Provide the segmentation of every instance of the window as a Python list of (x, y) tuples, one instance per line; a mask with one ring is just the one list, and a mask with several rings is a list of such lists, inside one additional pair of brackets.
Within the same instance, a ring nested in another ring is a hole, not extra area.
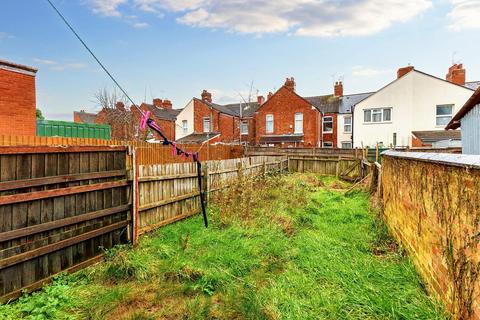
[(344, 119), (344, 132), (347, 133), (351, 133), (352, 131), (352, 117), (350, 116), (346, 116)]
[(372, 123), (390, 122), (391, 120), (391, 108), (376, 108), (374, 109), (368, 109), (364, 110), (364, 122), (367, 123)]
[(241, 120), (240, 131), (243, 136), (244, 135), (248, 135), (248, 121), (243, 120), (242, 122)]
[(203, 118), (203, 132), (207, 133), (210, 132), (210, 118), (206, 117), (207, 118)]
[(351, 149), (352, 147), (352, 142), (342, 142), (342, 148), (347, 149)]
[(323, 142), (323, 148), (333, 148), (333, 142)]
[(303, 133), (303, 113), (295, 113), (295, 129), (294, 133), (298, 134)]
[(267, 114), (266, 117), (266, 133), (273, 133), (274, 131), (274, 116), (271, 114)]
[(436, 125), (439, 126), (445, 126), (449, 123), (452, 118), (453, 114), (453, 105), (449, 104), (451, 105), (437, 105), (436, 108)]
[(182, 124), (183, 134), (187, 134), (188, 132), (188, 121), (186, 120), (182, 120)]
[(329, 116), (323, 118), (323, 133), (332, 133), (333, 131), (333, 117)]

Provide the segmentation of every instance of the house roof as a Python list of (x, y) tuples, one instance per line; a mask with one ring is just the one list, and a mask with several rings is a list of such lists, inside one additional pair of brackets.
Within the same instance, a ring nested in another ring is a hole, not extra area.
[(74, 111), (74, 116), (77, 115), (83, 123), (88, 123), (92, 124), (95, 123), (95, 122), (97, 115), (93, 113), (88, 113), (84, 111)]
[(206, 101), (197, 98), (193, 98), (202, 102), (216, 110), (222, 113), (232, 116), (236, 117), (240, 117), (240, 106), (242, 106), (242, 117), (252, 117), (254, 113), (260, 106), (257, 102), (251, 102), (246, 104), (244, 103), (237, 103), (222, 105), (215, 103), (210, 103)]
[(32, 67), (31, 67), (24, 65), (19, 64), (4, 60), (0, 60), (0, 69), (3, 69), (17, 71), (22, 71), (30, 73), (34, 75), (38, 70)]
[(455, 129), (459, 128), (461, 124), (460, 122), (463, 117), (478, 104), (480, 104), (480, 88), (478, 88), (464, 105), (459, 111), (452, 119), (446, 127), (445, 130)]
[(457, 131), (435, 130), (431, 131), (412, 131), (412, 133), (416, 138), (420, 140), (424, 143), (431, 143), (440, 141), (445, 140), (461, 140), (461, 131), (457, 130)]
[(217, 132), (212, 132), (210, 133), (193, 133), (177, 140), (176, 141), (177, 143), (184, 144), (200, 144), (206, 142), (215, 138), (219, 136), (221, 134)]
[(336, 97), (332, 95), (328, 95), (309, 97), (305, 97), (305, 99), (323, 113), (351, 113), (354, 105), (373, 94), (373, 91), (368, 93), (364, 93), (345, 95), (341, 97)]
[(291, 142), (301, 142), (305, 139), (303, 134), (286, 134), (284, 135), (271, 135), (261, 136), (260, 139), (260, 143), (272, 143)]
[(417, 73), (445, 82), (454, 86), (457, 86), (465, 89), (475, 91), (473, 90), (467, 86), (463, 86), (455, 83), (450, 82), (446, 80), (435, 76), (416, 69), (412, 69), (411, 71), (401, 77), (394, 80), (389, 83), (377, 91), (366, 97), (365, 97), (357, 102), (356, 103), (355, 105), (366, 100), (372, 96), (373, 96), (385, 89), (391, 85), (403, 79), (408, 75), (414, 72)]
[(183, 109), (169, 109), (159, 108), (153, 105), (149, 104), (144, 104), (144, 105), (156, 118), (165, 120), (174, 121), (175, 121), (178, 115), (182, 110)]
[(468, 88), (473, 90), (477, 90), (480, 86), (480, 81), (469, 81), (471, 82), (466, 82), (464, 86)]

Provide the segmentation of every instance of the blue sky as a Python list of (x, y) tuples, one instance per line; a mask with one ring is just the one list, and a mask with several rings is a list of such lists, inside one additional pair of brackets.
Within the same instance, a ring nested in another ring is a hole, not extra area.
[[(278, 0), (274, 1), (260, 0), (53, 0), (82, 36), (137, 102), (150, 101), (155, 97), (171, 99), (175, 108), (182, 108), (192, 96), (199, 96), (202, 89), (213, 91), (213, 99), (219, 103), (240, 101), (238, 93), (248, 94), (250, 83), (263, 95), (280, 87), (286, 77), (295, 76), (298, 92), (303, 95), (316, 95), (332, 93), (334, 80), (344, 79), (346, 94), (376, 90), (394, 79), (397, 68), (411, 64), (421, 70), (443, 78), (452, 61), (464, 63), (467, 70), (467, 80), (480, 80), (480, 43), (477, 35), (480, 29), (480, 0)], [(93, 97), (96, 91), (103, 88), (113, 89), (113, 85), (47, 4), (45, 0), (3, 0), (0, 15), (0, 58), (37, 67), (37, 103), (49, 119), (72, 119), (73, 110), (99, 111)]]

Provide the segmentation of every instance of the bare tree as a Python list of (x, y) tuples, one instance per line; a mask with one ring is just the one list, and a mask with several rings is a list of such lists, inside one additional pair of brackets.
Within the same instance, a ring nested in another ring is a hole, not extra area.
[(110, 125), (112, 130), (112, 138), (118, 140), (135, 140), (139, 139), (138, 120), (138, 116), (127, 107), (129, 102), (126, 96), (118, 93), (117, 89), (110, 90), (104, 88), (97, 91), (94, 95), (94, 102), (96, 103), (100, 110), (97, 116), (96, 122)]

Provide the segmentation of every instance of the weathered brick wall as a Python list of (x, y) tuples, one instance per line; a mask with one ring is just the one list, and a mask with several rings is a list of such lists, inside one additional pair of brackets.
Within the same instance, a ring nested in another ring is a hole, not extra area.
[(35, 76), (16, 72), (8, 70), (0, 69), (0, 134), (13, 135), (21, 135), (36, 136), (36, 99)]
[[(309, 147), (313, 147), (317, 146), (319, 126), (318, 122), (319, 118), (319, 113), (316, 109), (312, 109), (312, 105), (284, 86), (280, 89), (269, 99), (261, 106), (255, 114), (255, 120), (256, 128), (255, 136), (256, 144), (260, 144), (260, 138), (265, 135), (281, 135), (294, 133), (294, 125), (295, 113), (299, 112), (303, 113), (303, 121), (304, 141), (303, 146)], [(266, 114), (274, 114), (274, 132), (266, 134)]]
[(239, 127), (239, 118), (228, 115), (211, 108), (200, 100), (194, 100), (194, 132), (199, 133), (203, 133), (203, 119), (207, 117), (211, 118), (211, 132), (220, 132), (221, 134), (218, 141), (224, 142), (228, 142), (239, 141), (240, 128)]
[(383, 156), (382, 174), (384, 209), (384, 218), (392, 233), (408, 252), (422, 277), (428, 285), (429, 290), (443, 300), (448, 310), (458, 319), (480, 319), (480, 169), (468, 168), (462, 165), (440, 164), (436, 162), (407, 159), (394, 156)]

